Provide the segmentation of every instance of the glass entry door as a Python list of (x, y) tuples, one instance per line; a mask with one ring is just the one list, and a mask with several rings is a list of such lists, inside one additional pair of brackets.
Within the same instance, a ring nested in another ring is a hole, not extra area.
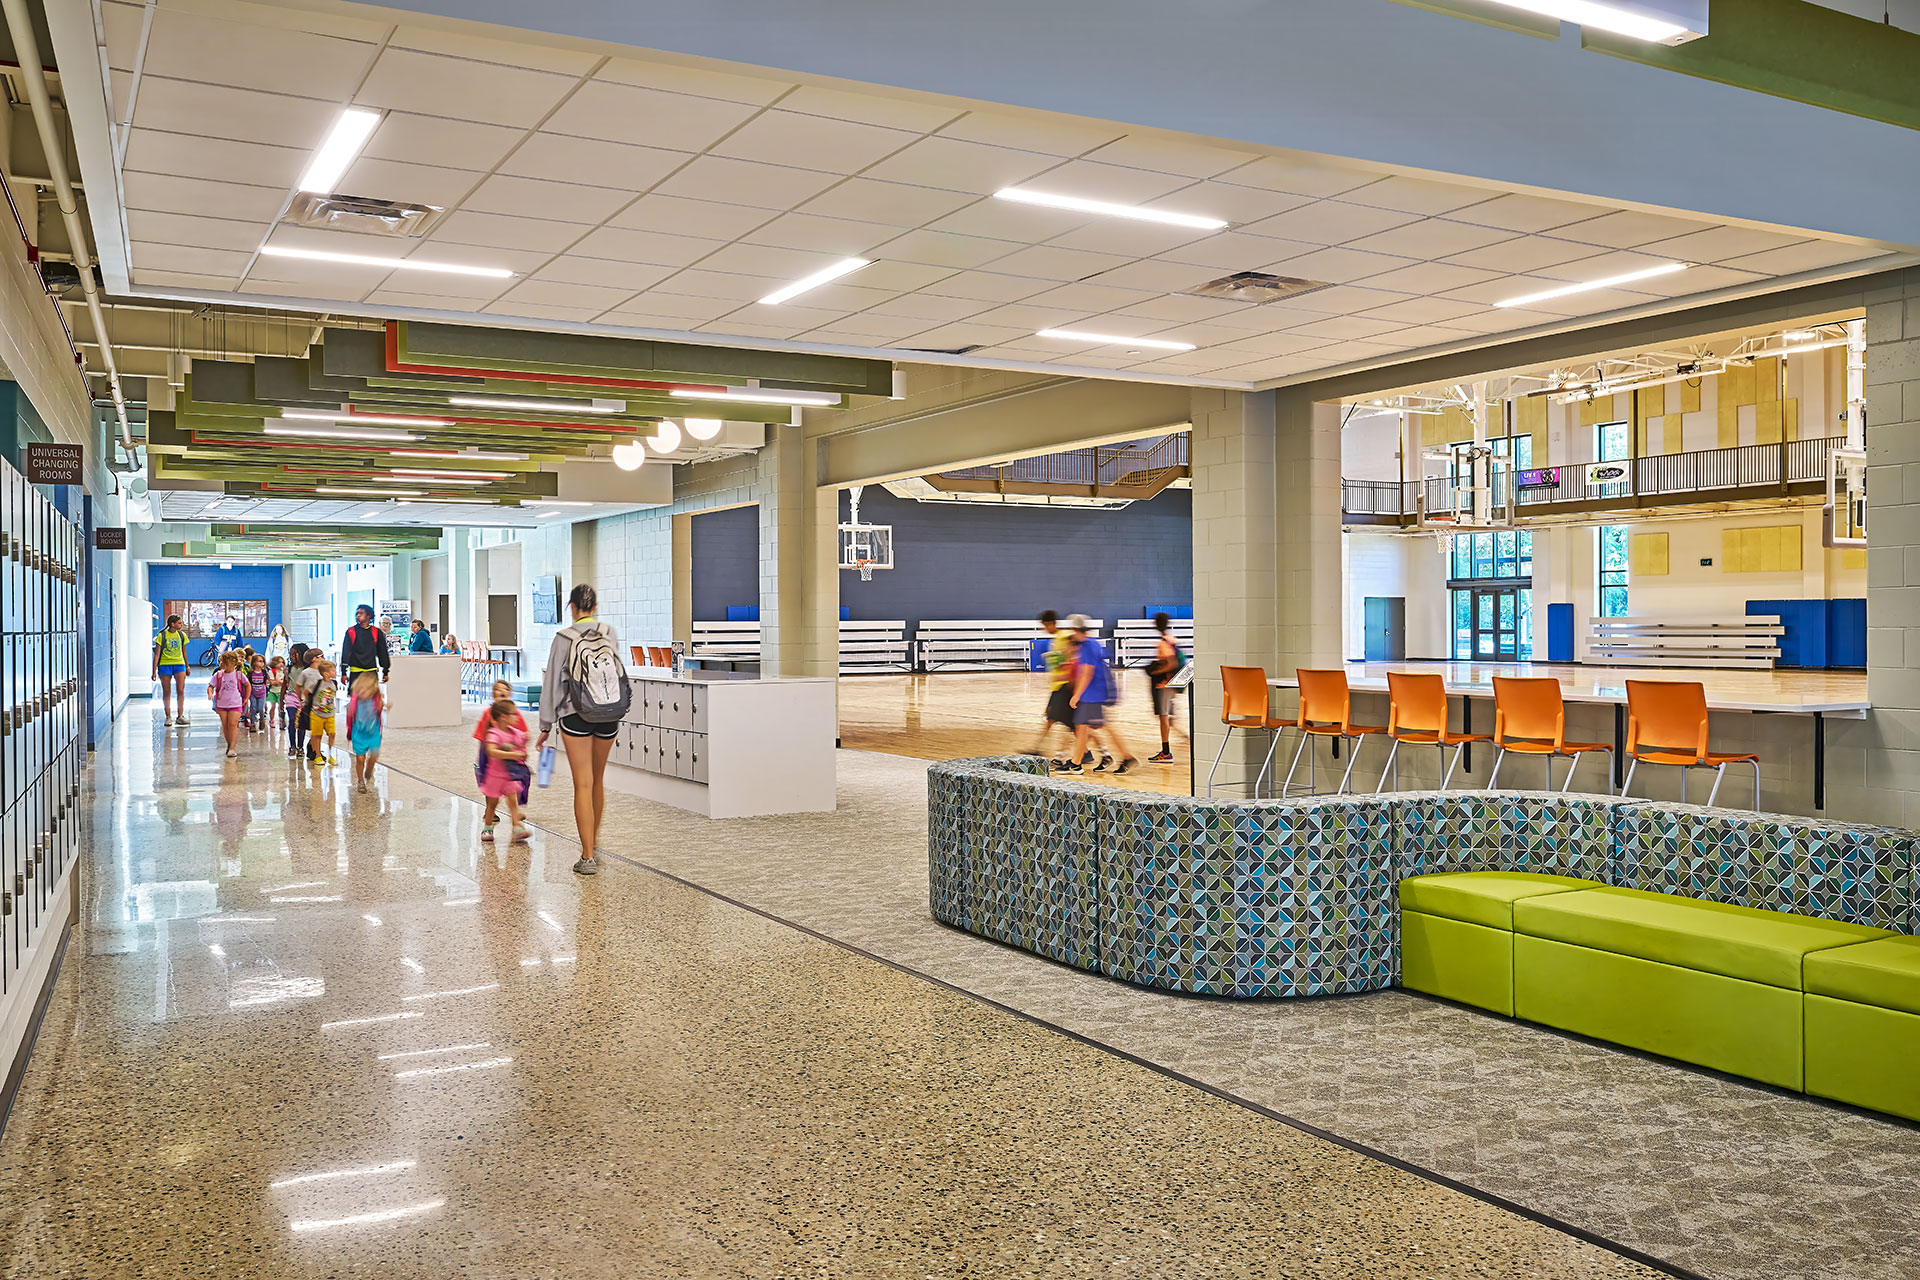
[(1481, 661), (1516, 661), (1519, 656), (1519, 590), (1511, 587), (1475, 588), (1471, 590), (1471, 648), (1473, 659)]

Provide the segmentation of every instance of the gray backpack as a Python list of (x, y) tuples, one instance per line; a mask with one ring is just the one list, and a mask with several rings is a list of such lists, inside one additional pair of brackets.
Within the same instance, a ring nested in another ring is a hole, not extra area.
[(569, 637), (571, 644), (564, 673), (564, 692), (572, 713), (591, 723), (609, 723), (621, 720), (629, 709), (631, 693), (625, 667), (620, 661), (608, 629), (597, 623), (585, 628), (570, 625), (559, 633)]

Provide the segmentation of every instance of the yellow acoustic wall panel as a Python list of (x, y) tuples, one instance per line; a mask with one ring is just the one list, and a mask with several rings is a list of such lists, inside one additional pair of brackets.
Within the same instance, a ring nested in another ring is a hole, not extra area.
[(1658, 451), (1651, 445), (1652, 429), (1665, 414), (1664, 399), (1664, 387), (1656, 386), (1642, 389), (1635, 394), (1637, 405), (1636, 437), (1638, 446), (1636, 456), (1645, 456)]
[(1799, 439), (1800, 401), (1796, 398), (1784, 401), (1784, 410), (1783, 427), (1786, 440), (1791, 441)]
[(1867, 566), (1867, 553), (1865, 548), (1849, 547), (1841, 549), (1840, 563), (1843, 570), (1864, 571)]
[(1427, 415), (1422, 418), (1422, 444), (1431, 446), (1472, 440), (1474, 433), (1472, 415), (1458, 406), (1451, 406), (1439, 414)]
[(1782, 403), (1777, 400), (1764, 400), (1756, 405), (1756, 425), (1755, 444), (1777, 444), (1781, 442), (1784, 417)]
[(1679, 413), (1692, 413), (1701, 411), (1702, 403), (1702, 380), (1695, 379), (1677, 384), (1679, 391)]
[(1532, 436), (1532, 460), (1535, 467), (1548, 466), (1548, 398), (1544, 396), (1529, 396), (1515, 401), (1514, 428), (1516, 434)]
[(1606, 424), (1620, 420), (1615, 411), (1615, 397), (1602, 395), (1590, 400), (1581, 402), (1580, 418), (1582, 425), (1589, 426)]
[(1753, 369), (1755, 403), (1774, 402), (1780, 400), (1781, 361), (1777, 358), (1768, 357), (1755, 362)]
[(1633, 534), (1630, 541), (1630, 572), (1632, 577), (1668, 575), (1669, 571), (1669, 536), (1666, 532)]
[(1755, 367), (1735, 365), (1728, 367), (1718, 380), (1718, 410), (1717, 415), (1719, 448), (1739, 446), (1739, 407), (1756, 403)]
[(1802, 567), (1802, 528), (1796, 525), (1727, 529), (1722, 531), (1722, 570), (1731, 573), (1760, 572), (1799, 572)]

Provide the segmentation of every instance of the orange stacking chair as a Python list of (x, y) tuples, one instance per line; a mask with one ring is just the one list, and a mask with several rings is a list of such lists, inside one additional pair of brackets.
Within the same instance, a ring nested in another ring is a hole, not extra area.
[(1697, 682), (1627, 681), (1628, 725), (1625, 746), (1630, 762), (1620, 794), (1627, 794), (1638, 762), (1681, 768), (1681, 801), (1686, 802), (1687, 771), (1694, 768), (1715, 768), (1716, 774), (1707, 804), (1713, 806), (1727, 765), (1747, 762), (1753, 767), (1756, 809), (1759, 795), (1759, 756), (1749, 753), (1716, 753), (1708, 750), (1708, 713), (1703, 685)]
[(630, 645), (630, 652), (632, 666), (643, 667), (649, 665), (650, 660), (646, 648), (640, 645)]
[[(1207, 796), (1214, 794), (1214, 777), (1234, 730), (1270, 732), (1276, 744), (1279, 730), (1293, 726), (1293, 722), (1274, 718), (1269, 713), (1270, 695), (1264, 668), (1252, 666), (1223, 666), (1221, 670), (1223, 689), (1223, 706), (1221, 722), (1225, 727), (1222, 742), (1208, 775)], [(1264, 764), (1254, 783), (1253, 792), (1257, 797), (1266, 768)], [(1274, 747), (1270, 744), (1266, 759), (1271, 760)]]
[(1303, 736), (1281, 791), (1282, 796), (1290, 794), (1293, 777), (1302, 756), (1308, 754), (1310, 771), (1308, 789), (1313, 792), (1316, 785), (1310, 747), (1314, 737), (1334, 738), (1347, 742), (1351, 753), (1338, 790), (1346, 791), (1357, 756), (1357, 748), (1362, 737), (1386, 732), (1385, 727), (1352, 724), (1350, 691), (1344, 670), (1297, 669), (1299, 704), (1298, 728)]
[(670, 668), (673, 664), (671, 646), (648, 646), (648, 652), (652, 660), (652, 665), (664, 668)]
[(1488, 785), (1489, 791), (1496, 785), (1501, 763), (1509, 752), (1542, 756), (1546, 769), (1547, 789), (1551, 790), (1551, 759), (1563, 755), (1572, 761), (1560, 791), (1568, 791), (1580, 756), (1594, 752), (1606, 753), (1608, 768), (1605, 794), (1612, 794), (1614, 748), (1604, 743), (1570, 742), (1565, 739), (1565, 707), (1558, 679), (1547, 677), (1497, 677), (1493, 678), (1495, 698), (1495, 721), (1493, 744), (1498, 750)]
[(1396, 770), (1398, 745), (1437, 746), (1444, 760), (1448, 746), (1454, 747), (1452, 760), (1446, 768), (1440, 788), (1448, 787), (1466, 744), (1489, 741), (1490, 735), (1482, 733), (1452, 733), (1448, 727), (1448, 706), (1444, 680), (1439, 674), (1388, 673), (1390, 704), (1387, 733), (1393, 744), (1375, 792), (1383, 790), (1389, 771)]

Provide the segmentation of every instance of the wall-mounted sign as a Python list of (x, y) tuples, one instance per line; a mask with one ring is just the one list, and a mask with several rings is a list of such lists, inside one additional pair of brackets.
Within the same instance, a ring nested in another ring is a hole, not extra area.
[(534, 578), (531, 585), (532, 609), (532, 619), (535, 624), (553, 625), (559, 622), (558, 614), (560, 581), (558, 575), (544, 575)]
[(1630, 475), (1630, 464), (1625, 461), (1610, 461), (1587, 464), (1586, 481), (1589, 487), (1626, 481)]
[(1551, 488), (1557, 488), (1560, 482), (1560, 469), (1556, 467), (1520, 471), (1516, 473), (1516, 487), (1522, 490)]
[(96, 550), (127, 550), (127, 531), (125, 527), (99, 527), (94, 530), (94, 546)]
[(37, 442), (29, 442), (27, 446), (26, 468), (29, 483), (35, 485), (83, 485), (84, 448), (79, 445)]

